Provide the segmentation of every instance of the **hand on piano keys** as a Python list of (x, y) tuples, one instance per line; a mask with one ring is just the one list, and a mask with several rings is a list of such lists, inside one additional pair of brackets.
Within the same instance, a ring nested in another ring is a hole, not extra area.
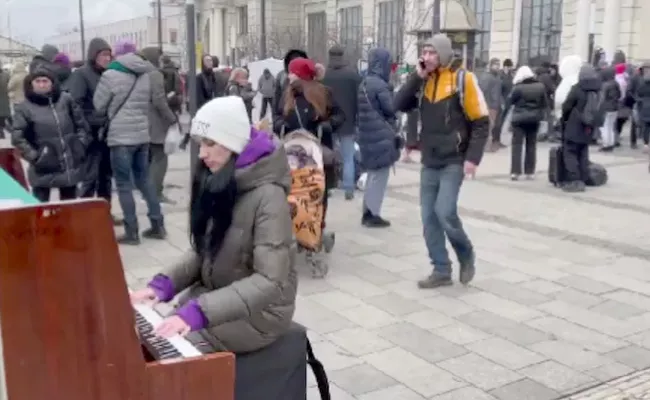
[(163, 318), (150, 306), (143, 304), (133, 304), (136, 322), (136, 329), (142, 343), (153, 357), (158, 360), (165, 360), (198, 356), (203, 354), (195, 346), (186, 339), (177, 334), (166, 337), (161, 337), (156, 331), (164, 322)]
[(133, 304), (145, 304), (154, 305), (160, 302), (159, 298), (157, 296), (155, 291), (151, 288), (147, 287), (148, 288), (141, 289), (137, 291), (130, 293), (130, 299)]

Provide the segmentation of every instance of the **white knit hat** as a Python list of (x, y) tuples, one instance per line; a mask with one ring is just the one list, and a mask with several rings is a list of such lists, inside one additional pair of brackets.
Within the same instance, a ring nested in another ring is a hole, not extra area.
[(237, 154), (241, 153), (250, 140), (251, 127), (246, 108), (242, 98), (235, 96), (228, 96), (213, 99), (202, 106), (198, 111), (192, 121), (191, 130), (191, 135), (211, 140), (227, 148)]

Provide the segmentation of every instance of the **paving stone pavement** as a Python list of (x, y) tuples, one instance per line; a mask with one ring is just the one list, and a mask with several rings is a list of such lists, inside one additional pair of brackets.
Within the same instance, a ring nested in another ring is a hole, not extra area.
[[(581, 194), (565, 194), (551, 187), (545, 179), (548, 145), (539, 145), (539, 179), (529, 182), (508, 181), (509, 151), (487, 154), (476, 179), (465, 183), (459, 205), (464, 224), (475, 245), (478, 258), (476, 279), (467, 287), (458, 284), (435, 291), (418, 290), (414, 282), (431, 271), (421, 234), (418, 199), (419, 165), (399, 165), (391, 178), (383, 213), (394, 225), (386, 230), (366, 230), (359, 225), (362, 193), (348, 203), (335, 191), (330, 203), (329, 226), (338, 233), (336, 246), (329, 260), (331, 269), (327, 278), (312, 280), (303, 261), (299, 266), (301, 277), (295, 319), (307, 327), (316, 352), (328, 370), (334, 400), (453, 400), (650, 399), (650, 326), (650, 249), (645, 247), (650, 239), (650, 199), (647, 155), (629, 150), (611, 154), (592, 154), (592, 160), (608, 165), (610, 184)], [(189, 164), (187, 152), (171, 156), (167, 194), (179, 203), (164, 207), (169, 234), (167, 242), (144, 241), (140, 247), (120, 247), (127, 282), (136, 289), (188, 249), (186, 205), (188, 201)], [(142, 201), (138, 203), (142, 227), (146, 227), (146, 209)], [(309, 400), (319, 399), (310, 376)], [(119, 205), (115, 197), (114, 212), (119, 214)]]

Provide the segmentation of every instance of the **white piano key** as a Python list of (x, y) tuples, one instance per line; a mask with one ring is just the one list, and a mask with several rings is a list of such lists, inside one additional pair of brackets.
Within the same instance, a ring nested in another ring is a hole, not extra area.
[[(189, 341), (179, 335), (175, 335), (165, 339), (181, 353), (185, 357), (193, 357), (202, 355), (202, 353), (195, 348)], [(138, 312), (155, 328), (162, 323), (163, 319), (151, 306), (144, 304), (133, 304), (134, 309)]]

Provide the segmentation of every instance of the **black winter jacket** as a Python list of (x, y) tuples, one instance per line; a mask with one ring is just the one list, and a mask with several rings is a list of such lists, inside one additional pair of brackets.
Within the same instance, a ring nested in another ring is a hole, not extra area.
[(81, 109), (68, 93), (62, 92), (56, 84), (49, 95), (36, 94), (32, 89), (30, 76), (25, 81), (25, 89), (26, 101), (16, 106), (12, 128), (12, 143), (19, 151), (24, 159), (29, 162), (28, 179), (32, 187), (47, 187), (51, 188), (75, 186), (82, 178), (83, 166), (86, 150), (89, 140), (88, 132), (89, 128)]
[[(340, 128), (345, 120), (345, 116), (335, 101), (330, 92), (327, 118), (320, 118), (315, 109), (307, 100), (299, 89), (291, 87), (289, 90), (293, 91), (296, 104), (287, 115), (284, 115), (284, 107), (285, 95), (283, 94), (277, 107), (274, 107), (273, 128), (274, 132), (279, 135), (285, 134), (302, 128), (318, 136), (319, 126), (322, 132), (321, 143), (331, 149), (334, 149), (333, 136), (333, 132)], [(298, 118), (296, 112), (301, 113)], [(325, 86), (323, 89), (328, 90)]]
[(592, 141), (593, 128), (585, 126), (582, 121), (582, 113), (585, 107), (587, 99), (587, 92), (599, 92), (602, 88), (602, 82), (593, 66), (585, 64), (581, 67), (579, 75), (579, 81), (570, 90), (562, 106), (562, 111), (561, 122), (563, 129), (563, 139), (574, 143), (587, 144)]
[(110, 50), (110, 46), (104, 39), (98, 38), (93, 38), (89, 44), (87, 53), (86, 64), (74, 71), (66, 83), (67, 89), (73, 99), (81, 109), (86, 120), (90, 127), (89, 134), (96, 139), (99, 130), (106, 122), (106, 116), (96, 112), (93, 103), (93, 99), (96, 88), (103, 72), (101, 68), (95, 64), (95, 59), (100, 52), (106, 50)]
[(603, 103), (603, 111), (608, 112), (614, 112), (618, 111), (621, 94), (621, 89), (618, 83), (615, 79), (615, 69), (607, 67), (601, 71), (601, 75), (603, 83), (602, 87)]
[(361, 80), (360, 76), (355, 69), (348, 65), (345, 60), (343, 48), (337, 45), (331, 48), (329, 52), (329, 63), (322, 83), (330, 88), (335, 100), (345, 115), (345, 122), (335, 133), (341, 135), (351, 135), (355, 134), (358, 115), (357, 102), (357, 93)]
[(545, 85), (533, 77), (524, 80), (514, 86), (507, 103), (507, 109), (513, 106), (511, 121), (513, 125), (531, 124), (538, 123), (544, 119), (545, 111), (550, 107)]

